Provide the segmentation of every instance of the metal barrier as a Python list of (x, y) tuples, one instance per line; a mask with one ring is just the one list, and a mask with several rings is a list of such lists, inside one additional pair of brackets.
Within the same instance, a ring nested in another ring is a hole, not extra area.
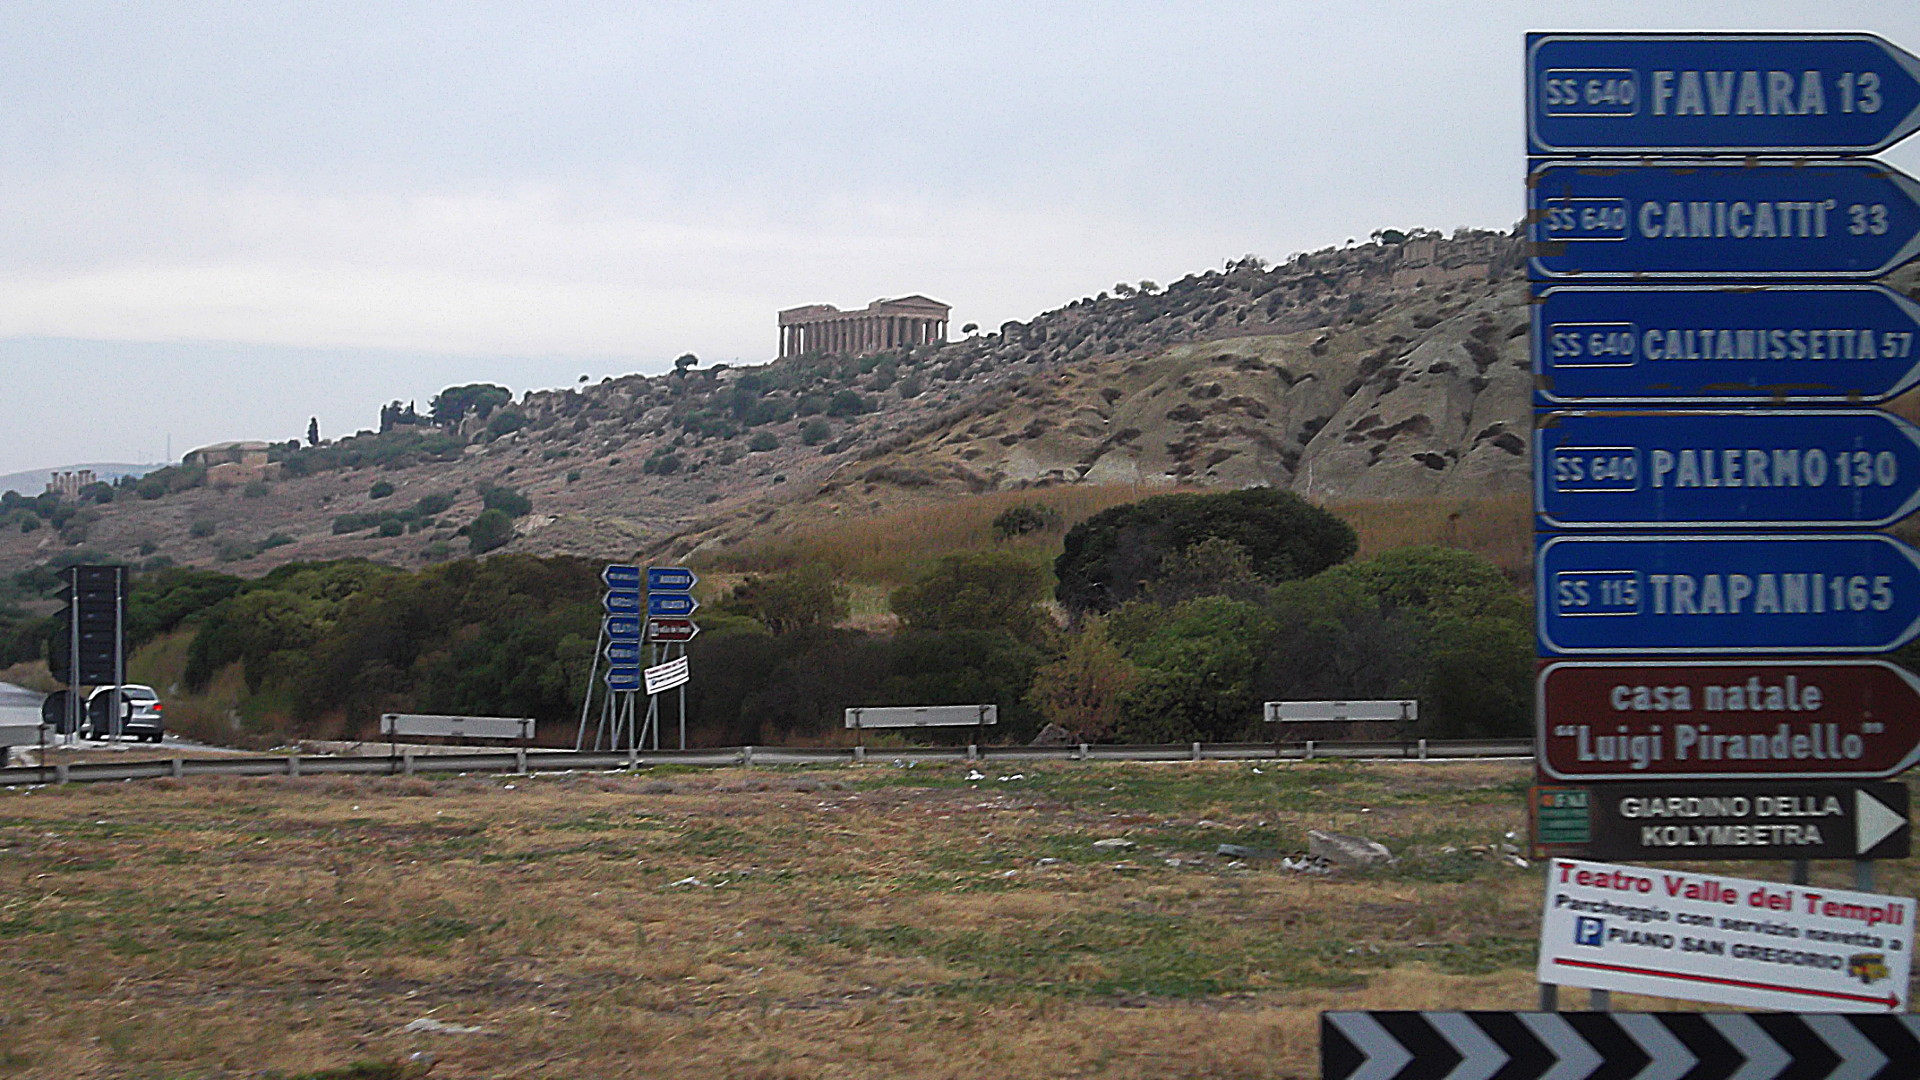
[(0, 768), (0, 786), (109, 781), (209, 775), (251, 776), (406, 775), (471, 772), (526, 773), (626, 769), (668, 764), (708, 767), (769, 766), (904, 761), (916, 762), (1067, 761), (1321, 760), (1325, 759), (1435, 761), (1532, 757), (1535, 749), (1531, 740), (1416, 741), (1404, 742), (1364, 742), (1277, 746), (1267, 743), (1144, 745), (1085, 744), (1053, 747), (920, 747), (868, 750), (862, 757), (854, 747), (734, 747), (686, 750), (614, 751), (507, 750), (425, 756), (359, 757), (276, 755), (157, 759), (137, 762), (64, 762), (51, 765)]

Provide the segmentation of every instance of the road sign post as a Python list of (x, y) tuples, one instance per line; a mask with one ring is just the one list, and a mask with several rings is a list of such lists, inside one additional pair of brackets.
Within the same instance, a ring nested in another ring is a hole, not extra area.
[(1576, 788), (1543, 784), (1534, 794), (1535, 847), (1545, 854), (1609, 861), (1873, 859), (1906, 858), (1910, 850), (1908, 793), (1905, 784), (1886, 782), (1737, 780), (1610, 782)]
[(1542, 162), (1528, 180), (1530, 269), (1542, 281), (1741, 280), (1745, 281), (1868, 280), (1886, 274), (1920, 253), (1920, 183), (1880, 162), (1861, 160), (1634, 159)]
[(1544, 666), (1537, 679), (1538, 751), (1541, 774), (1554, 781), (1638, 781), (1661, 779), (1886, 779), (1920, 763), (1920, 679), (1894, 664), (1879, 660), (1684, 660), (1557, 661)]
[(1896, 1013), (1905, 1011), (1915, 904), (1911, 899), (1668, 870), (1555, 858), (1548, 863), (1538, 968), (1540, 982), (1768, 1009)]
[(1920, 304), (1879, 285), (1685, 285), (1554, 285), (1539, 292), (1531, 333), (1539, 405), (1704, 406), (1806, 404), (1852, 405), (1885, 401), (1920, 382)]
[[(1917, 384), (1920, 305), (1869, 282), (1920, 254), (1920, 182), (1861, 158), (1920, 130), (1920, 60), (1869, 34), (1532, 34), (1527, 35), (1528, 273), (1534, 284), (1536, 623), (1540, 656), (1592, 658), (1543, 664), (1536, 703), (1542, 778), (1531, 803), (1536, 839), (1558, 851), (1625, 859), (1757, 857), (1854, 859), (1868, 881), (1872, 858), (1907, 854), (1905, 789), (1871, 782), (1912, 765), (1920, 737), (1919, 681), (1886, 663), (1805, 659), (1893, 650), (1920, 634), (1920, 554), (1877, 532), (1920, 507), (1920, 430), (1858, 405), (1885, 401)], [(1540, 981), (1588, 986), (1599, 1009), (1615, 989), (1767, 1007), (1891, 1008), (1895, 998), (1826, 985), (1827, 952), (1732, 940), (1712, 917), (1659, 897), (1567, 898), (1602, 872), (1574, 869), (1575, 882), (1549, 880), (1547, 922), (1578, 908), (1571, 933), (1543, 930)], [(1901, 998), (1911, 943), (1903, 926), (1894, 964), (1863, 963), (1842, 974), (1870, 984), (1896, 967)], [(1733, 973), (1693, 969), (1713, 957), (1774, 962)], [(1784, 963), (1813, 997), (1787, 998), (1766, 982), (1787, 983)], [(1609, 880), (1653, 883), (1653, 873), (1615, 867)], [(1599, 933), (1603, 907), (1626, 921)]]
[(1536, 33), (1527, 38), (1528, 152), (1534, 155), (1602, 155), (1614, 152), (1733, 154), (1871, 154), (1890, 146), (1920, 128), (1920, 60), (1873, 34), (1606, 34)]
[(1565, 411), (1546, 414), (1537, 424), (1535, 500), (1545, 524), (1556, 528), (1883, 527), (1920, 509), (1920, 428), (1881, 411), (1852, 409), (1723, 411)]
[(1878, 533), (1781, 534), (1711, 534), (1557, 535), (1545, 540), (1536, 551), (1536, 582), (1540, 639), (1546, 654), (1680, 655), (1855, 654), (1897, 649), (1920, 632), (1920, 552)]

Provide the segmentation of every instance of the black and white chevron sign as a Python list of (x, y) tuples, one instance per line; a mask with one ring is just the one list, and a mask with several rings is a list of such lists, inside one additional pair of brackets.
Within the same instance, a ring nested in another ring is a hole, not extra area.
[(1350, 1011), (1321, 1014), (1322, 1080), (1920, 1080), (1920, 1016), (1816, 1013), (1691, 1013)]

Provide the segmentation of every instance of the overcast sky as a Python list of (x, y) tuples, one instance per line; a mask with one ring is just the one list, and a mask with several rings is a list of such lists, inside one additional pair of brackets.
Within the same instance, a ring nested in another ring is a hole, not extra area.
[[(314, 414), (329, 437), (373, 425), (385, 400), (426, 400), (449, 383), (491, 380), (520, 391), (667, 367), (679, 353), (741, 364), (772, 357), (777, 309), (815, 301), (856, 308), (880, 296), (923, 293), (954, 305), (953, 322), (995, 326), (1129, 280), (1167, 281), (1251, 251), (1274, 260), (1388, 227), (1508, 227), (1522, 215), (1522, 36), (1527, 29), (1866, 29), (1920, 52), (1920, 2), (1406, 2), (948, 3), (268, 4), (13, 2), (0, 50), (0, 472), (90, 461), (151, 461), (223, 438), (298, 438)], [(1909, 144), (1884, 158), (1920, 173), (1920, 149)]]

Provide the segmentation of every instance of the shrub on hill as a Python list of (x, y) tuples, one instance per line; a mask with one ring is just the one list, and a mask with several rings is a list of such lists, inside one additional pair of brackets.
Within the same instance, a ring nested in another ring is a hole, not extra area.
[(478, 555), (497, 549), (511, 540), (513, 531), (512, 518), (502, 509), (490, 508), (482, 511), (468, 527), (467, 533), (470, 553)]
[(483, 507), (488, 510), (499, 510), (511, 518), (524, 517), (532, 511), (532, 504), (529, 498), (513, 488), (497, 486), (484, 487), (482, 494)]
[(1223, 493), (1162, 495), (1103, 511), (1071, 528), (1054, 568), (1058, 584), (1055, 597), (1071, 612), (1106, 611), (1137, 597), (1161, 574), (1163, 561), (1170, 555), (1217, 536), (1241, 546), (1258, 576), (1271, 583), (1308, 577), (1352, 556), (1357, 546), (1356, 534), (1344, 521), (1290, 493), (1265, 487)]

